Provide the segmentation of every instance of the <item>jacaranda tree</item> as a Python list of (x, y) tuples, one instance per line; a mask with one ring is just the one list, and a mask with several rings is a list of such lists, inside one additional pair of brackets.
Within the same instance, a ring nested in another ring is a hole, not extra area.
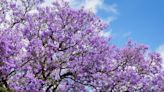
[(56, 2), (53, 3), (53, 6), (47, 7), (42, 7), (38, 5), (44, 1), (42, 0), (0, 0), (0, 90), (8, 92), (86, 92), (90, 91), (97, 92), (164, 92), (164, 73), (162, 70), (161, 63), (162, 61), (159, 54), (154, 52), (150, 53), (146, 45), (139, 45), (131, 41), (127, 42), (127, 45), (123, 48), (118, 48), (110, 43), (110, 39), (101, 36), (100, 34), (107, 26), (104, 22), (91, 12), (86, 11), (82, 8), (83, 9), (72, 9), (68, 3), (64, 2), (60, 3)]

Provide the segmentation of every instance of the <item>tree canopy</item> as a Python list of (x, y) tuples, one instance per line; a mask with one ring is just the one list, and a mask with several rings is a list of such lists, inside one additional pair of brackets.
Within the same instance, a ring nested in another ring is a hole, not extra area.
[(120, 48), (111, 44), (109, 39), (101, 36), (100, 32), (107, 28), (107, 24), (104, 22), (92, 12), (85, 11), (83, 8), (79, 9), (74, 9), (70, 7), (68, 3), (64, 2), (60, 3), (56, 2), (53, 3), (53, 6), (49, 7), (41, 7), (38, 5), (44, 1), (42, 0), (1, 0), (0, 3), (0, 90), (15, 92), (88, 92), (90, 89), (94, 92), (164, 92), (164, 73), (162, 70), (162, 60), (159, 54), (154, 52), (149, 52), (148, 47), (144, 45), (137, 44), (131, 41), (128, 41), (124, 48)]

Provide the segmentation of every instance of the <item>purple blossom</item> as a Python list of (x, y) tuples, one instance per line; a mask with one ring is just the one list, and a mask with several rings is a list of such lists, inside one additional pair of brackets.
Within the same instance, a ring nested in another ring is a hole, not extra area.
[[(0, 24), (6, 24), (7, 26), (0, 28), (0, 87), (6, 88), (8, 91), (25, 92), (57, 92), (55, 91), (64, 92), (88, 92), (88, 90), (92, 90), (94, 92), (135, 92), (164, 92), (164, 74), (161, 68), (162, 59), (158, 53), (148, 53), (148, 47), (144, 45), (139, 45), (130, 41), (128, 42), (126, 46), (122, 48), (118, 48), (114, 45), (110, 44), (108, 38), (104, 38), (99, 35), (107, 26), (103, 21), (94, 14), (86, 11), (82, 9), (76, 10), (72, 9), (67, 3), (63, 2), (63, 4), (55, 3), (54, 2), (53, 7), (49, 7), (43, 8), (38, 5), (44, 0), (22, 0), (21, 5), (15, 1), (11, 2), (9, 1), (3, 0), (0, 3), (3, 7), (4, 14), (1, 18), (0, 14)], [(11, 20), (8, 20), (3, 16), (12, 11)], [(33, 9), (37, 9), (37, 12), (31, 13), (29, 12)]]

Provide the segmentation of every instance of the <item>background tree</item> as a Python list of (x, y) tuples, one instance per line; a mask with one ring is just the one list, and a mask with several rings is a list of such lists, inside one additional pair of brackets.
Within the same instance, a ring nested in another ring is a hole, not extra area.
[(35, 0), (12, 0), (1, 0), (0, 5), (0, 14), (1, 12), (0, 23), (1, 27), (0, 32), (0, 76), (0, 86), (5, 89), (9, 91), (27, 92), (31, 91), (38, 92), (57, 92), (55, 91), (64, 92), (86, 92), (89, 90), (96, 92), (113, 92), (124, 91), (153, 92), (157, 91), (161, 92), (164, 91), (164, 85), (162, 84), (164, 80), (163, 73), (161, 66), (162, 61), (158, 53), (148, 53), (148, 48), (144, 45), (138, 45), (130, 41), (127, 44), (124, 48), (119, 48), (109, 43), (111, 40), (100, 36), (100, 32), (104, 30), (108, 26), (94, 14), (90, 12), (87, 12), (83, 9), (76, 10), (71, 8), (68, 3), (64, 2), (60, 3), (54, 2), (52, 7), (40, 7), (39, 4), (43, 1)]

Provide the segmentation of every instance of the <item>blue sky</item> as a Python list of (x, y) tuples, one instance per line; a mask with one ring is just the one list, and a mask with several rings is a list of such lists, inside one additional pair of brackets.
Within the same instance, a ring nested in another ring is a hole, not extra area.
[[(119, 14), (115, 15), (117, 18), (111, 23), (111, 27), (113, 36), (113, 42), (121, 46), (129, 39), (131, 39), (139, 43), (143, 43), (149, 45), (151, 49), (155, 50), (157, 48), (161, 45), (164, 44), (164, 5), (164, 0), (104, 0), (106, 4), (113, 4), (113, 3), (117, 5), (117, 10)], [(104, 13), (100, 11), (100, 15), (98, 16), (110, 16), (110, 14), (106, 13)]]

